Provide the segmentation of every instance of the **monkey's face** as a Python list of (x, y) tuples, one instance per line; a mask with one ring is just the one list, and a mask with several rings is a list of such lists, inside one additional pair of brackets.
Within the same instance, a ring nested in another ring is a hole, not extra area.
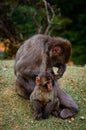
[(52, 65), (52, 66), (56, 63), (58, 62), (59, 64), (59, 62), (64, 63), (65, 59), (63, 54), (64, 52), (64, 48), (61, 47), (63, 46), (57, 45), (53, 46), (50, 50), (49, 55), (50, 61), (49, 61)]
[(55, 57), (59, 56), (62, 52), (62, 48), (60, 46), (57, 46), (53, 47), (50, 51), (50, 55), (49, 53), (50, 57)]
[[(52, 88), (53, 86), (52, 86), (52, 80), (51, 79), (49, 79), (47, 77), (41, 78), (40, 86), (43, 89), (49, 90), (49, 91), (52, 90)], [(44, 78), (45, 78), (45, 79)]]
[(44, 90), (51, 91), (53, 87), (53, 83), (52, 76), (47, 72), (43, 72), (39, 74), (37, 78), (36, 76), (36, 84), (40, 89)]

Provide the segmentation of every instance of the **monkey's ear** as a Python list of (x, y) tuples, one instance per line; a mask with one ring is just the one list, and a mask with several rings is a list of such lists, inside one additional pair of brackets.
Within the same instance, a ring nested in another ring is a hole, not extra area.
[(36, 85), (39, 86), (40, 82), (40, 77), (37, 76), (36, 79)]

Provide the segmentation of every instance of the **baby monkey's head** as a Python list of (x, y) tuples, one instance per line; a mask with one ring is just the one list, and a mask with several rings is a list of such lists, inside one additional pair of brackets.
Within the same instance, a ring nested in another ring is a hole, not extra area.
[(40, 86), (40, 89), (42, 89), (46, 90), (51, 91), (54, 86), (54, 81), (51, 73), (44, 71), (46, 72), (43, 72), (39, 73), (39, 74), (36, 78), (36, 84), (39, 88)]

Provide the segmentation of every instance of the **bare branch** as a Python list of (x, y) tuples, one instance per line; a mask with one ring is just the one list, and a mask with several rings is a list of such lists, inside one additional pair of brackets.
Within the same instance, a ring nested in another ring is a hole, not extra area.
[(46, 15), (48, 23), (50, 23), (50, 18), (48, 10), (48, 4), (46, 0), (43, 0), (45, 7), (46, 11)]
[(6, 14), (10, 17), (12, 17), (13, 14), (16, 9), (19, 5), (19, 3), (18, 3), (14, 6), (16, 7), (12, 7), (10, 13)]
[(41, 33), (42, 29), (41, 24), (40, 26), (36, 18), (36, 14), (34, 12), (33, 16), (34, 22), (36, 26), (37, 32), (37, 33)]
[[(51, 3), (49, 3), (45, 0), (43, 0), (45, 6), (46, 12), (46, 14), (48, 25), (44, 33), (47, 34), (48, 34), (48, 32), (50, 28), (54, 18), (55, 14), (53, 9), (50, 4)], [(51, 20), (50, 18), (48, 9), (50, 9), (51, 13), (52, 17), (51, 15)]]

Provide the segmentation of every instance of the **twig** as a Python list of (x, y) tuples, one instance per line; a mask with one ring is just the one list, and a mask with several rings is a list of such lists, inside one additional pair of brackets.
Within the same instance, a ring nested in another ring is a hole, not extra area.
[[(48, 25), (45, 31), (45, 35), (46, 33), (47, 35), (50, 28), (54, 18), (55, 14), (53, 9), (50, 4), (51, 3), (49, 3), (45, 0), (43, 0), (45, 6), (46, 12), (46, 14)], [(50, 9), (52, 16), (50, 20), (50, 18), (48, 9)]]

